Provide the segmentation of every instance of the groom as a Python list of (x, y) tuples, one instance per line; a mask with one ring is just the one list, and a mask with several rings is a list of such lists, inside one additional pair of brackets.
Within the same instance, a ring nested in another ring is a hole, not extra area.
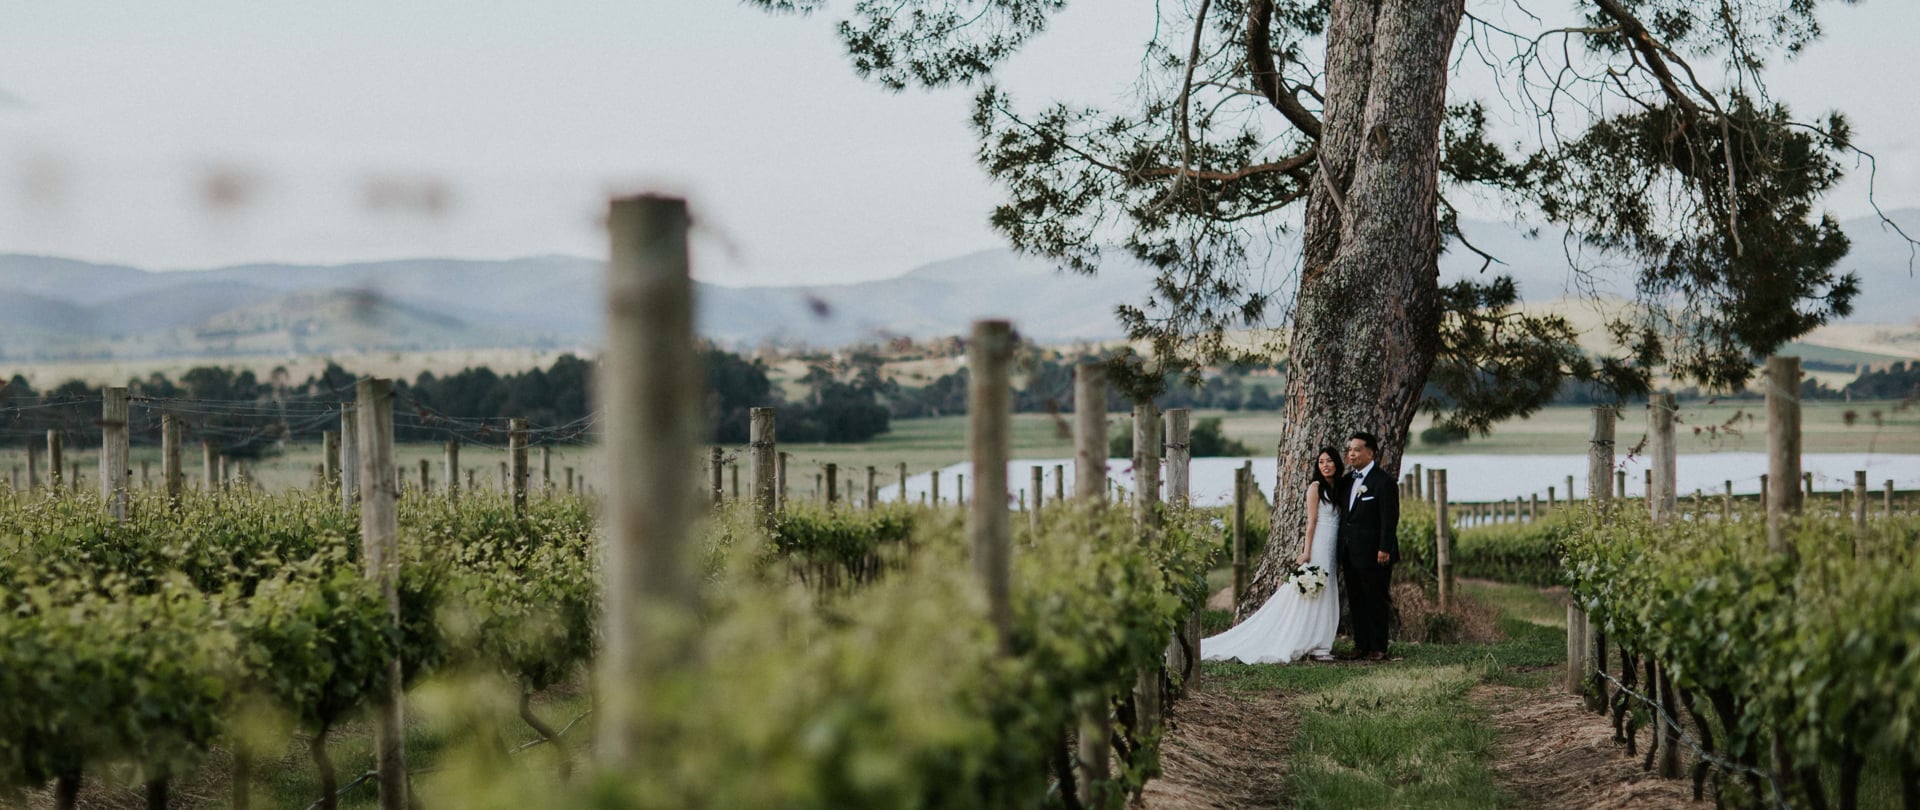
[(1377, 466), (1378, 438), (1367, 432), (1354, 433), (1346, 443), (1345, 460), (1352, 477), (1347, 483), (1347, 507), (1340, 520), (1337, 539), (1338, 557), (1344, 573), (1350, 620), (1358, 658), (1379, 662), (1387, 658), (1390, 601), (1389, 584), (1393, 564), (1398, 561), (1397, 529), (1399, 504), (1395, 479)]

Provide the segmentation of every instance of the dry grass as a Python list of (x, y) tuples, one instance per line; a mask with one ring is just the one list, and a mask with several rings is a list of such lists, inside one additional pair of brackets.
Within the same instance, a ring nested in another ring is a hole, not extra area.
[(1137, 806), (1167, 810), (1190, 810), (1274, 806), (1284, 793), (1290, 744), (1298, 719), (1287, 709), (1285, 696), (1275, 691), (1250, 693), (1225, 691), (1203, 679), (1186, 698), (1175, 703), (1168, 718), (1168, 732), (1162, 743), (1162, 776), (1149, 782)]
[(1613, 742), (1613, 729), (1607, 717), (1586, 711), (1578, 698), (1548, 690), (1484, 684), (1470, 693), (1474, 704), (1490, 712), (1497, 738), (1494, 768), (1502, 790), (1513, 797), (1513, 806), (1546, 810), (1596, 810), (1629, 807), (1645, 810), (1702, 807), (1691, 801), (1690, 781), (1683, 779), (1663, 780), (1641, 769), (1636, 759), (1625, 755), (1623, 746)]
[(1493, 607), (1456, 592), (1447, 611), (1441, 612), (1438, 605), (1418, 584), (1401, 581), (1392, 587), (1392, 599), (1397, 621), (1391, 628), (1391, 640), (1402, 642), (1458, 644), (1493, 644), (1504, 637), (1498, 628), (1499, 611)]

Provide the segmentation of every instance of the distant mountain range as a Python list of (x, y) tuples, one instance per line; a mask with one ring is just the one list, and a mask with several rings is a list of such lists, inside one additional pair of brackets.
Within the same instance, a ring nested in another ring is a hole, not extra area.
[[(181, 357), (514, 347), (557, 348), (594, 345), (602, 334), (601, 265), (597, 260), (552, 256), (496, 261), (421, 259), (324, 266), (257, 264), (207, 270), (162, 272), (43, 256), (0, 254), (0, 361)], [(708, 338), (739, 347), (772, 342), (827, 347), (899, 336), (920, 338), (964, 333), (971, 319), (1009, 317), (1025, 336), (1051, 343), (1117, 338), (1116, 303), (1143, 301), (1151, 289), (1151, 273), (1131, 261), (1114, 261), (1096, 277), (1062, 274), (1048, 264), (1000, 248), (925, 265), (890, 280), (838, 285), (737, 288), (697, 284), (697, 328)], [(1843, 222), (1854, 246), (1841, 269), (1859, 273), (1865, 287), (1848, 322), (1910, 325), (1920, 314), (1920, 280), (1910, 268), (1907, 245), (1872, 218)], [(1581, 292), (1558, 234), (1530, 236), (1504, 224), (1467, 222), (1468, 238), (1502, 261), (1485, 272), (1513, 274), (1527, 301), (1544, 302)], [(1483, 259), (1457, 248), (1442, 258), (1443, 279), (1480, 273)], [(1892, 214), (1909, 233), (1920, 235), (1920, 208)]]

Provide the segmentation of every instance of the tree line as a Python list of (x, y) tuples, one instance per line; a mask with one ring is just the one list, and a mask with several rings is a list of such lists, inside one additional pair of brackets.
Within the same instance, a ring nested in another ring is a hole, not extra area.
[[(766, 361), (711, 347), (702, 354), (709, 389), (705, 406), (712, 442), (726, 444), (746, 443), (750, 408), (772, 405), (780, 410), (778, 437), (785, 442), (860, 442), (888, 432), (892, 420), (950, 416), (965, 413), (969, 375), (964, 366), (913, 387), (886, 373), (886, 359), (876, 351), (809, 358), (806, 372), (783, 392)], [(413, 381), (397, 380), (396, 440), (407, 442), (462, 440), (505, 443), (505, 419), (526, 418), (537, 432), (537, 443), (589, 441), (594, 363), (567, 353), (547, 367), (503, 374), (483, 366), (444, 375), (422, 372)], [(223, 452), (244, 457), (261, 456), (286, 441), (313, 441), (339, 423), (327, 410), (352, 399), (357, 375), (332, 362), (318, 373), (296, 382), (283, 366), (262, 377), (249, 370), (210, 366), (193, 367), (176, 380), (158, 372), (126, 383), (134, 396), (181, 401), (190, 434), (222, 444)], [(98, 435), (96, 406), (103, 388), (73, 379), (40, 392), (18, 373), (0, 385), (0, 434), (21, 442), (60, 429), (81, 445)], [(1273, 394), (1285, 364), (1227, 365), (1194, 379), (1172, 372), (1160, 379), (1156, 407), (1238, 411), (1274, 411), (1282, 404)], [(1029, 346), (1019, 360), (1013, 404), (1017, 413), (1072, 412), (1073, 372), (1077, 364), (1102, 358), (1090, 353), (1072, 355)], [(1920, 363), (1895, 363), (1835, 390), (1811, 378), (1803, 382), (1803, 399), (1911, 399), (1920, 393)], [(1556, 403), (1583, 405), (1616, 401), (1606, 390), (1571, 380), (1555, 396)], [(136, 420), (132, 433), (136, 443), (158, 444), (158, 418)], [(1109, 403), (1130, 403), (1133, 397), (1110, 382)], [(1681, 399), (1706, 398), (1708, 393), (1688, 388)], [(1425, 436), (1426, 442), (1441, 443), (1450, 437)], [(1758, 396), (1745, 392), (1718, 398)], [(1436, 386), (1428, 395), (1444, 396)]]

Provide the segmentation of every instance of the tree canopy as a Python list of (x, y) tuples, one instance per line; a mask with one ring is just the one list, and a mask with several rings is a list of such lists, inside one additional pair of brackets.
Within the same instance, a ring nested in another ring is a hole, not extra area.
[[(1746, 384), (1758, 358), (1851, 308), (1859, 280), (1835, 270), (1848, 241), (1817, 202), (1842, 177), (1842, 158), (1860, 156), (1842, 113), (1800, 118), (1767, 92), (1766, 68), (1801, 52), (1820, 37), (1819, 0), (1577, 0), (1563, 20), (1544, 19), (1519, 2), (1463, 4), (1421, 0), (1184, 0), (1110, 10), (1159, 16), (1136, 76), (1115, 76), (1115, 85), (1138, 88), (1118, 105), (1097, 106), (1063, 99), (1035, 105), (999, 82), (994, 68), (1046, 30), (1065, 0), (862, 0), (844, 5), (838, 31), (856, 72), (890, 88), (972, 86), (979, 162), (1005, 192), (990, 221), (1015, 247), (1093, 273), (1107, 252), (1120, 251), (1160, 271), (1152, 297), (1119, 310), (1132, 337), (1152, 344), (1154, 368), (1117, 369), (1151, 390), (1164, 369), (1196, 367), (1236, 355), (1228, 330), (1263, 325), (1282, 335), (1295, 315), (1293, 283), (1308, 284), (1318, 262), (1302, 208), (1315, 189), (1340, 209), (1345, 158), (1332, 154), (1341, 87), (1378, 81), (1393, 62), (1354, 63), (1353, 39), (1377, 52), (1424, 47), (1408, 33), (1422, 19), (1448, 26), (1442, 55), (1454, 76), (1470, 69), (1491, 75), (1497, 95), (1478, 99), (1450, 87), (1441, 98), (1433, 209), (1442, 242), (1431, 249), (1481, 252), (1460, 232), (1460, 203), (1473, 196), (1500, 206), (1523, 223), (1565, 228), (1570, 271), (1581, 288), (1620, 280), (1633, 302), (1610, 315), (1612, 350), (1595, 356), (1581, 351), (1567, 319), (1520, 309), (1512, 280), (1487, 253), (1483, 274), (1442, 286), (1430, 388), (1419, 404), (1453, 427), (1478, 430), (1546, 404), (1568, 379), (1592, 381), (1621, 396), (1644, 392), (1657, 372), (1720, 391)], [(1418, 115), (1409, 108), (1366, 117), (1361, 147), (1384, 151)], [(752, 0), (769, 10), (807, 13), (833, 8), (829, 0)], [(1291, 272), (1274, 274), (1272, 249), (1305, 241)], [(1502, 110), (1528, 126), (1497, 128), (1489, 114)], [(1339, 211), (1346, 229), (1362, 214)], [(1284, 337), (1263, 348), (1283, 352)]]

